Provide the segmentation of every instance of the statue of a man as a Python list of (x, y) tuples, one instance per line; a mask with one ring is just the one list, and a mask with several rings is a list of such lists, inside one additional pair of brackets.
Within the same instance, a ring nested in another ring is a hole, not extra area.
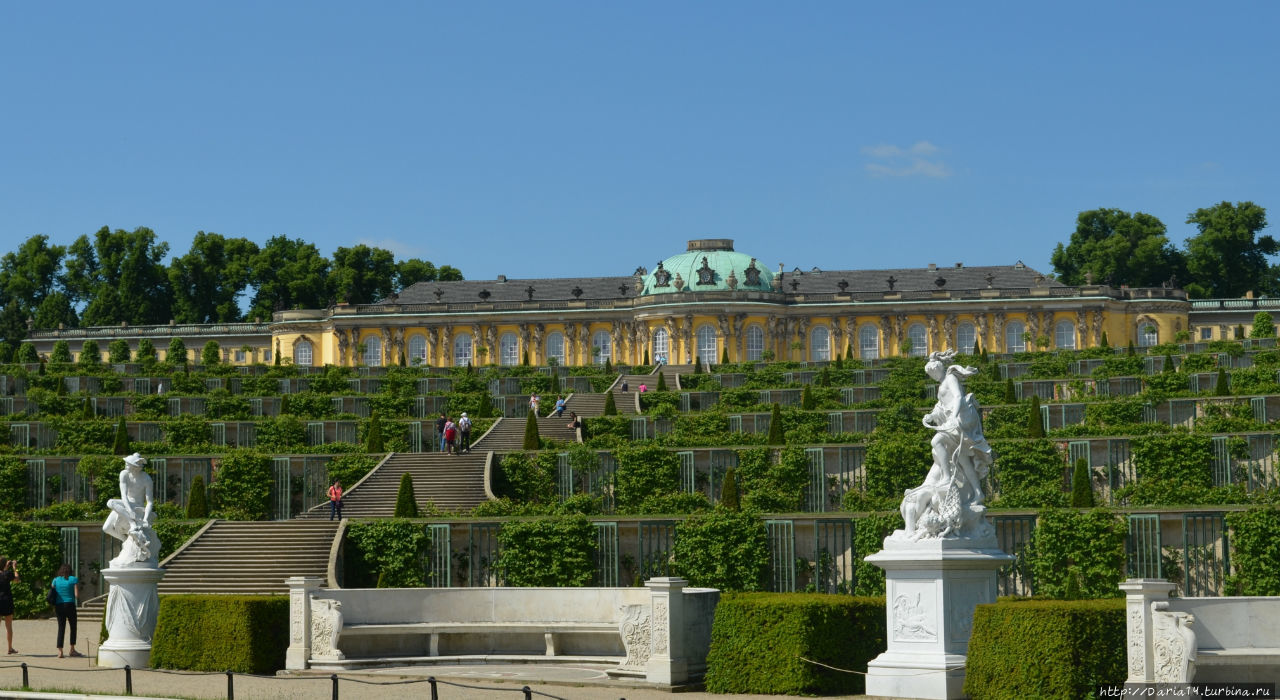
[(109, 564), (113, 567), (157, 566), (160, 543), (153, 528), (155, 519), (154, 508), (154, 488), (152, 478), (142, 470), (147, 461), (138, 452), (124, 458), (126, 468), (119, 473), (120, 499), (108, 499), (107, 506), (110, 511), (102, 531), (124, 542), (121, 553)]

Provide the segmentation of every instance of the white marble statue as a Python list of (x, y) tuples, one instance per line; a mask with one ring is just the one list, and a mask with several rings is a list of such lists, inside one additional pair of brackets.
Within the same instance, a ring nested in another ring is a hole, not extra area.
[(120, 554), (109, 563), (111, 568), (141, 567), (157, 568), (160, 542), (153, 528), (155, 519), (154, 508), (154, 488), (152, 478), (142, 470), (147, 461), (138, 452), (124, 458), (126, 468), (120, 472), (120, 498), (108, 500), (107, 505), (111, 511), (102, 527), (104, 532), (122, 541), (123, 545)]
[(939, 383), (935, 407), (923, 418), (923, 424), (936, 432), (931, 442), (933, 463), (923, 484), (906, 492), (901, 508), (906, 528), (895, 533), (894, 538), (913, 541), (936, 538), (983, 538), (993, 535), (993, 528), (984, 516), (984, 492), (982, 482), (993, 461), (992, 451), (983, 434), (980, 409), (972, 394), (965, 392), (963, 379), (978, 373), (976, 368), (951, 364), (955, 351), (932, 353), (925, 367), (926, 373)]

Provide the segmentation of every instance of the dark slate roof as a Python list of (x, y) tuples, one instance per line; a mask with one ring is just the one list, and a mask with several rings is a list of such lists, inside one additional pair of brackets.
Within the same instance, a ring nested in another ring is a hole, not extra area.
[[(848, 282), (847, 292), (883, 292), (889, 289), (887, 278), (894, 277), (894, 291), (973, 290), (990, 287), (1000, 289), (1042, 286), (1063, 287), (1062, 283), (1046, 278), (1037, 271), (1020, 263), (1016, 265), (967, 267), (940, 267), (935, 270), (923, 268), (873, 270), (785, 270), (783, 278), (783, 291), (787, 293), (810, 294), (826, 294), (839, 292), (838, 284), (842, 279)], [(390, 297), (379, 302), (393, 304), (467, 303), (529, 301), (527, 288), (534, 287), (532, 301), (597, 300), (636, 297), (635, 276), (604, 277), (480, 280), (419, 282), (401, 291), (397, 297)], [(937, 278), (945, 279), (945, 286), (936, 285)], [(572, 293), (576, 287), (583, 293), (576, 297)], [(619, 286), (626, 286), (626, 295), (620, 293)], [(985, 277), (990, 274), (993, 278), (989, 286)], [(489, 293), (487, 300), (481, 296), (482, 290)], [(793, 289), (792, 280), (800, 283)], [(437, 298), (437, 290), (443, 293)]]

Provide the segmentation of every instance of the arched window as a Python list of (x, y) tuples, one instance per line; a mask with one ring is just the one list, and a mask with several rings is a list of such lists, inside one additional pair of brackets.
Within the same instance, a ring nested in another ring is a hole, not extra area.
[(670, 340), (668, 332), (665, 327), (660, 326), (654, 331), (652, 339), (652, 349), (653, 355), (651, 359), (656, 363), (661, 359), (665, 362), (669, 360), (670, 346)]
[(1025, 327), (1023, 323), (1019, 321), (1012, 321), (1007, 324), (1005, 328), (1005, 352), (1010, 353), (1020, 353), (1026, 351)]
[(880, 332), (878, 327), (869, 323), (862, 325), (858, 332), (859, 344), (859, 351), (861, 359), (877, 359), (880, 355)]
[(563, 366), (565, 363), (565, 338), (562, 332), (556, 331), (549, 333), (546, 339), (546, 355), (548, 364), (551, 364), (551, 360), (555, 359), (555, 364)]
[(294, 364), (300, 366), (312, 366), (314, 361), (313, 351), (314, 351), (312, 343), (307, 340), (301, 340), (294, 346)]
[(368, 336), (363, 340), (365, 348), (362, 358), (364, 365), (371, 367), (377, 367), (382, 366), (382, 345), (381, 338), (377, 336)]
[(1159, 334), (1158, 327), (1155, 322), (1147, 318), (1139, 319), (1137, 331), (1138, 343), (1138, 347), (1149, 347), (1159, 344)]
[(747, 328), (745, 341), (746, 349), (746, 361), (758, 361), (762, 359), (764, 347), (764, 336), (762, 328), (757, 325), (752, 325)]
[(809, 360), (813, 362), (829, 361), (831, 356), (830, 341), (830, 329), (826, 326), (815, 326), (810, 331), (810, 355)]
[(1064, 320), (1057, 323), (1055, 327), (1055, 346), (1060, 349), (1074, 349), (1076, 346), (1076, 328), (1073, 322)]
[(610, 334), (604, 330), (599, 330), (594, 333), (592, 339), (592, 344), (594, 360), (598, 364), (604, 364), (606, 360), (611, 360), (611, 352), (612, 346)]
[(914, 356), (926, 356), (928, 352), (927, 333), (924, 324), (920, 323), (914, 323), (908, 329), (907, 335), (910, 342), (910, 350), (909, 355)]
[(408, 352), (407, 361), (411, 366), (416, 365), (424, 365), (428, 363), (427, 352), (426, 348), (427, 346), (425, 337), (421, 335), (413, 335), (408, 340)]
[(502, 334), (499, 340), (499, 360), (501, 365), (508, 366), (513, 366), (519, 363), (519, 350), (517, 337), (515, 333), (507, 332)]
[(965, 354), (973, 354), (976, 341), (976, 330), (974, 324), (969, 322), (961, 322), (957, 328), (957, 348), (960, 353)]
[(456, 366), (464, 366), (471, 363), (473, 350), (472, 337), (469, 333), (464, 333), (455, 336), (453, 346), (454, 362)]
[(718, 362), (716, 330), (712, 325), (707, 324), (698, 328), (696, 334), (697, 348), (698, 356), (704, 365), (708, 366), (713, 365)]

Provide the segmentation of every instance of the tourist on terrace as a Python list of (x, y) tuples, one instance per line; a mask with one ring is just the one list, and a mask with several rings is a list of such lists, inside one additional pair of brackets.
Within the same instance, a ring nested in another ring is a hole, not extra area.
[(466, 412), (463, 412), (458, 422), (458, 427), (460, 434), (459, 452), (464, 451), (468, 453), (471, 451), (470, 444), (472, 424)]
[(331, 513), (330, 518), (331, 522), (336, 516), (340, 521), (343, 504), (342, 500), (343, 496), (343, 489), (339, 480), (335, 480), (328, 490), (328, 495), (331, 508)]
[(562, 396), (558, 396), (555, 405), (555, 414), (557, 418), (563, 417), (563, 415), (565, 408), (565, 400)]
[(58, 658), (64, 658), (64, 636), (68, 621), (70, 628), (70, 657), (83, 657), (75, 648), (75, 642), (77, 631), (77, 600), (83, 584), (79, 582), (77, 577), (72, 574), (71, 566), (63, 562), (52, 582), (52, 586), (56, 593), (58, 602), (54, 605), (58, 624), (57, 644)]
[(444, 452), (446, 449), (445, 432), (445, 427), (448, 419), (443, 411), (435, 422), (435, 428), (439, 443), (439, 451)]
[(0, 556), (0, 615), (4, 619), (7, 637), (9, 655), (20, 653), (13, 646), (13, 634), (12, 623), (15, 610), (11, 582), (21, 580), (14, 560)]

